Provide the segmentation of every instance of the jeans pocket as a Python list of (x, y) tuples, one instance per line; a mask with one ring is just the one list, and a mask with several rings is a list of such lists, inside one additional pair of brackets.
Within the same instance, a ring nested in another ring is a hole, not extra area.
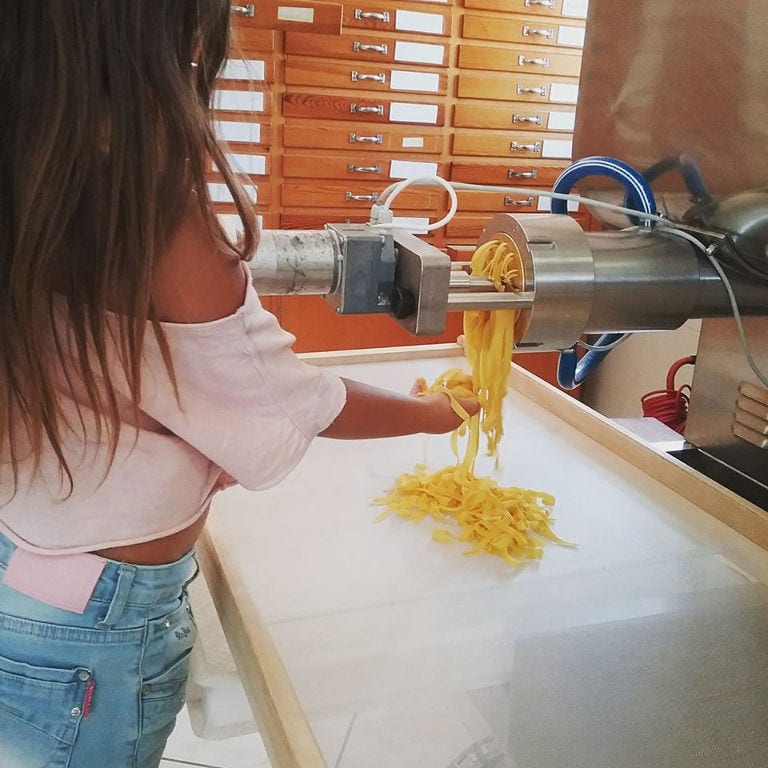
[(0, 656), (0, 752), (3, 768), (29, 768), (66, 766), (76, 739), (83, 712), (87, 681), (91, 676), (91, 671), (85, 668), (66, 669), (33, 665)]

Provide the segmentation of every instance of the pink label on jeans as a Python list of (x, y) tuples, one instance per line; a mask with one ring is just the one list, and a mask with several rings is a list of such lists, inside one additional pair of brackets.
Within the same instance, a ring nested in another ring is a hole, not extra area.
[(81, 614), (83, 613), (106, 563), (104, 559), (88, 553), (71, 555), (40, 555), (17, 548), (11, 556), (3, 578), (3, 584), (22, 593), (55, 607)]

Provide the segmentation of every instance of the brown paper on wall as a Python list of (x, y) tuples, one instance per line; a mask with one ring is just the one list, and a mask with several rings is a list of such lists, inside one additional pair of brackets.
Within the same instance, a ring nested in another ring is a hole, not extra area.
[[(697, 161), (709, 190), (719, 194), (768, 185), (768, 15), (765, 0), (631, 0), (590, 0), (575, 134), (574, 159), (592, 155), (611, 155), (642, 169), (671, 154), (685, 153)], [(679, 174), (669, 173), (653, 184), (658, 190), (683, 191)], [(610, 182), (588, 180), (586, 187), (612, 186)]]

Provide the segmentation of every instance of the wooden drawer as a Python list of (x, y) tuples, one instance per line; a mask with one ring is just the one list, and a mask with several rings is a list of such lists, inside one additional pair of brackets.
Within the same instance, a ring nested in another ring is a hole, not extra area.
[(361, 2), (344, 4), (343, 29), (362, 29), (444, 36), (449, 36), (451, 31), (451, 10), (447, 8), (440, 8), (433, 5), (392, 2), (369, 2), (362, 0)]
[(290, 150), (283, 157), (283, 173), (286, 178), (305, 178), (348, 179), (352, 183), (367, 179), (393, 180), (418, 175), (439, 175), (445, 177), (446, 163), (418, 161), (408, 157), (402, 158), (352, 153), (341, 155), (319, 156), (313, 153)]
[(404, 153), (439, 154), (443, 149), (444, 140), (441, 133), (430, 132), (430, 129), (420, 129), (373, 125), (341, 126), (337, 124), (323, 124), (306, 121), (285, 124), (284, 133), (284, 145), (288, 147), (359, 150)]
[(568, 164), (558, 165), (542, 164), (540, 160), (513, 164), (507, 163), (475, 163), (453, 162), (449, 178), (453, 181), (482, 184), (519, 186), (532, 185), (547, 188), (551, 187)]
[(459, 210), (463, 212), (477, 211), (484, 212), (498, 212), (529, 213), (537, 211), (539, 197), (532, 192), (530, 195), (522, 195), (515, 193), (509, 193), (474, 191), (458, 191), (459, 205)]
[(275, 83), (275, 64), (272, 55), (246, 54), (241, 58), (231, 58), (226, 61), (218, 77), (219, 87), (242, 87), (244, 83)]
[[(391, 182), (360, 179), (348, 181), (303, 182), (295, 181), (284, 182), (282, 186), (282, 203), (283, 207), (310, 208), (329, 206), (340, 212), (348, 210), (362, 209), (369, 212), (373, 203), (377, 202), (380, 194)], [(442, 207), (445, 194), (443, 188), (433, 187), (408, 188), (396, 197), (395, 211), (406, 210), (422, 211), (425, 215), (431, 215)]]
[(572, 143), (571, 136), (567, 134), (552, 137), (545, 133), (517, 133), (462, 130), (455, 133), (453, 139), (453, 154), (503, 157), (544, 158), (570, 161), (572, 154)]
[(458, 62), (461, 69), (475, 69), (508, 72), (519, 72), (540, 74), (544, 76), (556, 76), (579, 77), (582, 57), (576, 53), (552, 53), (524, 47), (497, 47), (466, 45), (460, 45)]
[[(479, 213), (475, 214), (458, 214), (445, 227), (447, 237), (455, 241), (468, 241), (475, 242), (496, 213), (492, 212), (488, 212), (483, 214)], [(589, 214), (581, 213), (571, 214), (571, 217), (578, 221), (582, 226), (586, 226), (590, 219)]]
[(367, 223), (370, 218), (370, 210), (351, 210), (342, 212), (337, 209), (307, 210), (299, 209), (285, 210), (279, 216), (279, 229), (322, 229), (326, 223)]
[(214, 120), (214, 132), (218, 138), (228, 143), (235, 152), (246, 151), (252, 147), (270, 147), (272, 142), (272, 126), (262, 121), (251, 121), (243, 119), (237, 120), (218, 120)]
[(271, 52), (275, 50), (276, 44), (276, 31), (273, 29), (261, 29), (243, 25), (235, 22), (234, 26), (234, 35), (235, 45), (231, 48), (235, 52), (249, 53), (253, 51), (258, 51)]
[(588, 0), (464, 0), (464, 6), (468, 8), (517, 13), (522, 13), (549, 16), (558, 16), (585, 19), (587, 15)]
[(226, 120), (231, 119), (235, 116), (244, 114), (257, 115), (263, 115), (271, 113), (271, 94), (265, 90), (249, 89), (245, 83), (240, 83), (230, 87), (218, 87), (213, 96), (213, 103), (217, 119)]
[(294, 33), (286, 33), (285, 49), (287, 54), (343, 59), (357, 61), (412, 64), (443, 67), (447, 61), (447, 45), (439, 40), (428, 43), (363, 34), (350, 31), (341, 36)]
[(584, 46), (584, 22), (562, 20), (555, 18), (545, 20), (532, 16), (509, 16), (503, 17), (466, 14), (463, 20), (463, 37), (468, 39), (501, 41), (521, 44), (554, 46), (571, 49), (580, 49)]
[(545, 75), (523, 74), (493, 74), (482, 72), (461, 72), (458, 76), (457, 96), (464, 98), (488, 99), (495, 101), (516, 101), (540, 103), (576, 104), (578, 99), (578, 80)]
[[(233, 199), (229, 190), (220, 174), (208, 173), (206, 177), (209, 195), (218, 208), (235, 211)], [(271, 185), (267, 182), (263, 184), (245, 184), (245, 188), (249, 198), (256, 208), (268, 207), (272, 203)]]
[(472, 103), (460, 100), (455, 107), (453, 125), (458, 128), (462, 127), (494, 129), (530, 130), (535, 129), (572, 133), (575, 126), (575, 107), (567, 106), (550, 107), (546, 105), (541, 106), (526, 104), (491, 105), (486, 103)]
[(415, 92), (419, 93), (446, 94), (447, 76), (444, 72), (410, 69), (404, 69), (397, 65), (363, 63), (361, 65), (324, 60), (289, 56), (286, 61), (285, 70), (285, 84), (290, 85), (312, 86), (326, 88), (341, 88), (353, 91)]
[(300, 117), (314, 119), (334, 119), (359, 121), (363, 119), (369, 122), (418, 124), (427, 125), (444, 125), (445, 117), (443, 104), (405, 101), (395, 101), (387, 99), (372, 99), (315, 94), (297, 93), (286, 93), (283, 97), (283, 114), (287, 117)]
[[(252, 30), (298, 30), (334, 34), (340, 34), (342, 22), (342, 3), (335, 3), (324, 0), (317, 2), (310, 0), (259, 0), (256, 13), (251, 16), (239, 13), (233, 13), (233, 24), (240, 37)], [(233, 6), (246, 7), (250, 4), (237, 2)]]

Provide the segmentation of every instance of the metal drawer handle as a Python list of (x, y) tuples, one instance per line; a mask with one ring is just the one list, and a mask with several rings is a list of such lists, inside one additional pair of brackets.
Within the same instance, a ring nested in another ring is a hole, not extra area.
[(549, 64), (549, 59), (545, 57), (531, 58), (527, 57), (521, 54), (518, 58), (518, 66), (530, 65), (539, 66), (543, 68), (548, 68)]
[(354, 132), (349, 132), (349, 139), (350, 143), (364, 143), (383, 144), (383, 134), (377, 134), (374, 136), (359, 136)]
[(509, 196), (504, 196), (504, 205), (507, 206), (511, 205), (520, 207), (529, 206), (533, 205), (534, 199), (531, 195), (525, 199), (515, 199)]
[(381, 168), (378, 164), (370, 166), (359, 166), (351, 162), (348, 166), (348, 172), (353, 173), (373, 173), (378, 174), (381, 172)]
[(516, 171), (513, 169), (509, 169), (507, 174), (508, 178), (518, 178), (533, 179), (537, 178), (537, 170), (534, 169), (529, 171)]
[(521, 144), (515, 141), (510, 143), (510, 152), (532, 152), (539, 153), (541, 150), (541, 143), (537, 142), (532, 144)]
[(541, 36), (549, 39), (553, 38), (554, 30), (550, 28), (534, 28), (524, 25), (523, 28), (522, 33), (524, 37), (533, 36)]
[(386, 73), (372, 74), (360, 73), (356, 71), (351, 71), (351, 78), (352, 82), (367, 81), (373, 81), (382, 84), (386, 84)]
[(235, 5), (231, 6), (231, 13), (236, 15), (240, 15), (249, 18), (253, 18), (255, 14), (255, 8), (254, 4), (241, 5), (243, 6)]
[(388, 46), (386, 43), (378, 44), (365, 44), (358, 41), (353, 41), (353, 52), (377, 52), (387, 56), (388, 50)]
[(513, 116), (513, 124), (526, 123), (540, 125), (542, 124), (542, 115), (528, 116), (523, 116), (516, 113)]
[(528, 94), (532, 94), (539, 95), (546, 98), (547, 92), (546, 86), (536, 87), (527, 87), (520, 85), (518, 85), (516, 90), (518, 95)]
[(355, 9), (354, 14), (355, 20), (368, 20), (366, 19), (377, 20), (386, 23), (390, 23), (390, 16), (389, 12), (367, 12), (360, 9)]
[(363, 113), (377, 114), (383, 116), (384, 112), (384, 106), (383, 104), (371, 106), (358, 105), (353, 102), (350, 106), (350, 112), (354, 114)]
[(345, 192), (345, 200), (348, 201), (375, 202), (377, 202), (380, 194), (376, 193), (357, 195), (349, 191)]
[(554, 0), (525, 0), (525, 7), (539, 6), (548, 8), (553, 9), (555, 5)]

